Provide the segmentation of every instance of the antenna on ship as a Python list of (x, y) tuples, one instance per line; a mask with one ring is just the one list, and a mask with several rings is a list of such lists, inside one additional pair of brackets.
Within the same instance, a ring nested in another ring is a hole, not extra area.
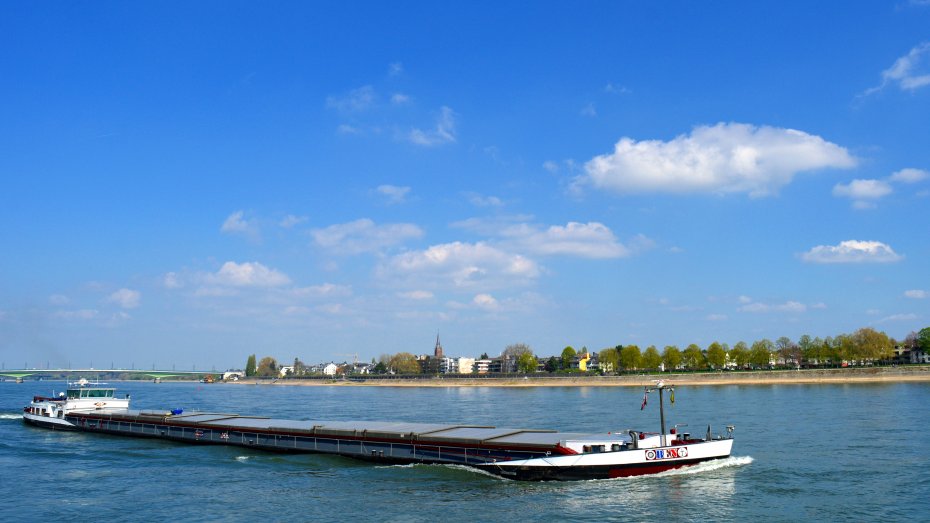
[(657, 380), (655, 387), (644, 387), (644, 395), (641, 410), (645, 408), (647, 404), (647, 394), (655, 391), (659, 391), (660, 407), (660, 445), (665, 448), (666, 445), (666, 433), (664, 413), (663, 391), (667, 389), (670, 391), (670, 399), (671, 403), (674, 403), (674, 387), (665, 384), (663, 380)]

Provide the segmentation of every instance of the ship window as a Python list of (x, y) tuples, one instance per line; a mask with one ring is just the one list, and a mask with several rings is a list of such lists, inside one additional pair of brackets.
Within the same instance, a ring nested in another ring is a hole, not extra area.
[(113, 390), (109, 390), (105, 392), (107, 392), (106, 397), (113, 397), (114, 393), (114, 391)]
[(81, 395), (80, 397), (84, 398), (88, 397), (88, 391), (86, 390), (81, 390)]
[(81, 391), (75, 390), (68, 390), (67, 393), (67, 397), (70, 399), (78, 398), (79, 396), (79, 392)]

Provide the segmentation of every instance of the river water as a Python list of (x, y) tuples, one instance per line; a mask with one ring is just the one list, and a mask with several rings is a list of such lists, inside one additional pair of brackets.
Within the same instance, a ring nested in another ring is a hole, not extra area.
[[(529, 483), (509, 481), (460, 467), (432, 465), (379, 466), (334, 456), (273, 454), (233, 447), (191, 445), (132, 438), (51, 431), (24, 426), (19, 412), (33, 395), (61, 391), (65, 384), (52, 382), (0, 383), (0, 518), (27, 521), (176, 519), (251, 521), (261, 518), (278, 521), (343, 520), (412, 522), (521, 520), (526, 521), (802, 521), (927, 521), (930, 516), (930, 457), (922, 433), (930, 424), (930, 384), (799, 385), (678, 387), (674, 406), (665, 405), (668, 424), (686, 423), (688, 431), (702, 436), (711, 422), (716, 434), (728, 423), (736, 426), (733, 458), (654, 476), (564, 483)], [(203, 410), (299, 419), (445, 422), (597, 432), (629, 429), (659, 430), (656, 394), (641, 412), (642, 389), (617, 387), (487, 388), (315, 387), (122, 382), (117, 393), (132, 393), (133, 408)]]

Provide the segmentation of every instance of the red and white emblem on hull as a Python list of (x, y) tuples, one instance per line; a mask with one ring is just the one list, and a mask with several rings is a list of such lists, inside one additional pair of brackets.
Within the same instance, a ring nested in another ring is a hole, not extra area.
[(677, 447), (679, 448), (655, 449), (650, 449), (645, 451), (645, 459), (649, 461), (670, 459), (685, 458), (688, 456), (688, 451), (687, 447)]

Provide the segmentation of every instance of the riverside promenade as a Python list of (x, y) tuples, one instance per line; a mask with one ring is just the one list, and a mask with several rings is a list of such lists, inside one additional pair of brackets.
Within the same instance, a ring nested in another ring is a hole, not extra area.
[(878, 383), (911, 382), (930, 382), (930, 366), (871, 367), (761, 371), (729, 371), (645, 374), (630, 374), (619, 376), (543, 376), (539, 375), (492, 377), (454, 377), (436, 376), (412, 378), (367, 378), (363, 376), (329, 379), (247, 379), (229, 383), (252, 385), (330, 386), (443, 387), (584, 387), (621, 386), (640, 387), (661, 379), (678, 385), (703, 386), (734, 385)]

